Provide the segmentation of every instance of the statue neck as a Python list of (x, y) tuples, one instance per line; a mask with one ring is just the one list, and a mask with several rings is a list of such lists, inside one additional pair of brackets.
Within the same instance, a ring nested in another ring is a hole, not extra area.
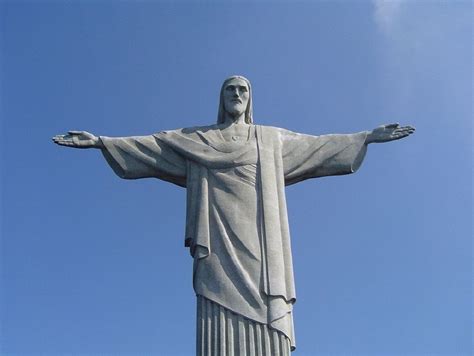
[(233, 115), (229, 113), (226, 112), (225, 114), (225, 118), (224, 123), (226, 126), (235, 125), (244, 125), (246, 124), (245, 119), (245, 112), (241, 114), (237, 115)]

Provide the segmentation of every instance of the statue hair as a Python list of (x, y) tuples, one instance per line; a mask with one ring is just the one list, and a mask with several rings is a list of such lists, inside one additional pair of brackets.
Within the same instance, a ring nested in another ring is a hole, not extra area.
[(247, 78), (238, 75), (234, 75), (225, 79), (221, 87), (220, 94), (220, 99), (218, 113), (217, 124), (221, 124), (225, 122), (225, 116), (224, 95), (224, 91), (226, 84), (230, 81), (234, 79), (240, 79), (246, 82), (249, 92), (249, 98), (246, 110), (245, 111), (245, 123), (249, 124), (253, 124), (252, 96), (252, 91), (250, 82)]

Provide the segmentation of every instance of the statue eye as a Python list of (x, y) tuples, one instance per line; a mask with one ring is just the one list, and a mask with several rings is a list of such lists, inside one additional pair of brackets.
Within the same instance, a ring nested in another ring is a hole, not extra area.
[(226, 90), (229, 91), (234, 91), (235, 90), (235, 86), (231, 85), (230, 85), (226, 87)]
[(241, 89), (240, 90), (243, 92), (248, 92), (248, 88), (244, 86), (243, 86), (239, 88)]

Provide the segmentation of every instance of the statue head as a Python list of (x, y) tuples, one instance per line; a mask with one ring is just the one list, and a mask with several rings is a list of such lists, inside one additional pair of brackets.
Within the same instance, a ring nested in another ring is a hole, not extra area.
[(248, 125), (253, 123), (252, 110), (252, 98), (251, 85), (248, 79), (242, 76), (235, 75), (228, 78), (223, 82), (220, 92), (220, 99), (217, 123), (220, 124), (225, 122), (226, 113), (231, 115), (232, 117), (239, 116), (245, 112), (245, 121)]

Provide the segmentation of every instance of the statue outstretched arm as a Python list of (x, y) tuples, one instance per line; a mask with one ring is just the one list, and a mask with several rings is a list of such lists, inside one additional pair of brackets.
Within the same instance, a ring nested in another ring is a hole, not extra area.
[(327, 176), (349, 174), (355, 172), (360, 166), (365, 156), (367, 150), (367, 146), (366, 142), (369, 132), (366, 131), (353, 134), (335, 134), (316, 136), (296, 133), (285, 130), (280, 131), (282, 150), (282, 158), (286, 185), (293, 184), (311, 178)]
[(68, 131), (68, 134), (64, 135), (57, 135), (52, 138), (53, 142), (59, 145), (68, 147), (85, 149), (88, 148), (95, 148), (100, 149), (104, 147), (102, 142), (100, 138), (86, 131)]
[(285, 177), (285, 181), (287, 185), (311, 178), (354, 173), (360, 166), (364, 158), (368, 144), (388, 142), (404, 138), (414, 133), (415, 129), (411, 126), (401, 126), (397, 123), (379, 126), (371, 131), (367, 131), (354, 134), (330, 135), (315, 136), (295, 133), (285, 130), (281, 130), (280, 134), (282, 139), (282, 154)]
[(401, 126), (397, 123), (393, 123), (391, 124), (383, 125), (376, 128), (368, 133), (366, 139), (366, 144), (375, 143), (381, 143), (388, 142), (401, 139), (407, 137), (415, 132), (415, 128), (411, 126)]
[(171, 147), (165, 143), (160, 141), (157, 135), (122, 137), (115, 138), (103, 136), (98, 137), (86, 131), (70, 131), (65, 135), (58, 135), (53, 137), (53, 142), (62, 146), (77, 148), (93, 148), (100, 149), (106, 160), (115, 173), (121, 178), (127, 179), (154, 178), (165, 180), (183, 187), (186, 185), (186, 171), (187, 167), (186, 160), (177, 152)]

